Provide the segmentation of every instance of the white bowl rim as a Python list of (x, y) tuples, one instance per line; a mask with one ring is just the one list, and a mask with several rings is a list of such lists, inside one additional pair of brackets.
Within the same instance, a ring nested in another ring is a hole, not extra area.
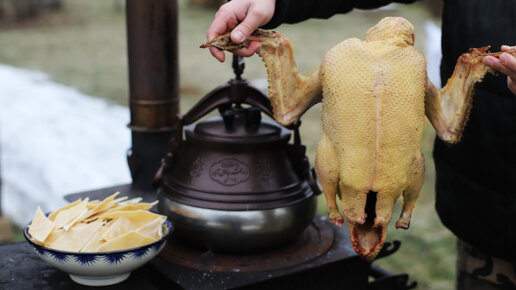
[[(59, 254), (72, 255), (96, 255), (100, 256), (122, 254), (141, 250), (145, 248), (149, 248), (161, 243), (169, 238), (175, 228), (173, 226), (168, 217), (163, 224), (169, 230), (161, 239), (156, 241), (149, 244), (143, 245), (138, 247), (121, 250), (114, 251), (100, 252), (77, 252), (67, 251), (49, 248), (38, 244), (32, 241), (28, 232), (28, 228), (32, 221), (31, 219), (24, 228), (24, 237), (32, 246), (40, 248), (50, 252), (54, 252)], [(51, 213), (46, 213), (45, 216), (47, 216)]]

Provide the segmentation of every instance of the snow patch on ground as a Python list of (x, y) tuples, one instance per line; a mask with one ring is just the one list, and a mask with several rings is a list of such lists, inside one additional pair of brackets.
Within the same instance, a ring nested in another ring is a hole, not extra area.
[(47, 75), (37, 72), (0, 65), (0, 172), (2, 180), (2, 213), (18, 225), (22, 225), (31, 219), (38, 204), (44, 212), (52, 210), (64, 204), (63, 195), (125, 183), (131, 181), (125, 153), (130, 146), (130, 132), (126, 125), (129, 121), (129, 112), (127, 108), (85, 95), (72, 88), (52, 82)]
[(425, 24), (426, 41), (425, 42), (425, 57), (427, 61), (427, 73), (430, 80), (435, 86), (441, 88), (440, 67), (442, 57), (441, 44), (441, 28), (431, 21), (427, 21)]

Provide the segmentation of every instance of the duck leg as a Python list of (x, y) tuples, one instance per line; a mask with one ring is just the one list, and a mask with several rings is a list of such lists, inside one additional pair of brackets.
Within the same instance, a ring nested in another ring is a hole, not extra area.
[(330, 221), (339, 226), (343, 225), (344, 220), (339, 211), (336, 200), (339, 193), (338, 189), (339, 179), (339, 169), (335, 151), (333, 150), (332, 146), (327, 137), (324, 134), (319, 142), (315, 162), (315, 167), (319, 181), (323, 189), (327, 203)]
[(424, 161), (424, 157), (420, 151), (418, 158), (414, 162), (412, 166), (411, 174), (415, 174), (412, 179), (412, 183), (403, 191), (403, 206), (402, 211), (399, 218), (396, 223), (396, 228), (408, 229), (410, 225), (411, 215), (422, 186), (424, 181), (425, 166)]

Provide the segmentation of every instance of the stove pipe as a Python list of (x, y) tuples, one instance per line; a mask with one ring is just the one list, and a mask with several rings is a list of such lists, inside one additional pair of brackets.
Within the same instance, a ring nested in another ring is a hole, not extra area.
[(170, 141), (175, 134), (176, 117), (179, 112), (178, 50), (177, 21), (178, 17), (177, 0), (127, 0), (126, 11), (128, 54), (129, 76), (129, 102), (131, 119), (129, 127), (132, 131), (132, 146), (128, 151), (127, 156), (134, 187), (144, 190), (152, 190), (151, 184), (155, 173), (160, 166), (161, 158), (168, 152)]

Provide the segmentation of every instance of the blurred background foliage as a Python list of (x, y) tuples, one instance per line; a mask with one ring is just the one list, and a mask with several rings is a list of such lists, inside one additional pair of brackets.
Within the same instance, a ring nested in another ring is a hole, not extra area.
[[(123, 105), (128, 103), (126, 30), (125, 25), (125, 2), (121, 0), (100, 1), (80, 0), (0, 0), (0, 64), (42, 71), (50, 75), (53, 81), (75, 87), (87, 94)], [(434, 210), (434, 171), (432, 154), (434, 131), (427, 123), (421, 147), (426, 158), (426, 176), (425, 183), (413, 215), (411, 230), (405, 231), (389, 228), (388, 240), (402, 240), (402, 246), (398, 252), (375, 263), (394, 273), (408, 273), (412, 279), (419, 282), (419, 289), (452, 289), (454, 281), (455, 241), (453, 236), (440, 222)], [(410, 20), (416, 28), (416, 47), (423, 53), (425, 37), (424, 26), (425, 21), (433, 21), (439, 25), (441, 1), (428, 0), (409, 5), (397, 5), (386, 10), (364, 11), (354, 11), (345, 15), (337, 15), (328, 20), (311, 20), (293, 25), (283, 25), (276, 29), (291, 40), (299, 70), (304, 74), (310, 74), (317, 69), (326, 51), (342, 40), (352, 37), (363, 38), (366, 31), (384, 16), (402, 16)], [(200, 49), (199, 45), (205, 41), (205, 33), (221, 1), (179, 0), (179, 44), (181, 111), (185, 112), (205, 94), (218, 85), (232, 78), (231, 62), (219, 63), (205, 50)], [(321, 135), (320, 105), (310, 110), (303, 118), (302, 139), (307, 146), (310, 159), (313, 163), (317, 143)], [(265, 70), (258, 57), (246, 58), (245, 77), (262, 88), (266, 89)], [(322, 196), (319, 203), (319, 214), (326, 214), (325, 200)], [(399, 215), (400, 205), (399, 201), (394, 216)], [(16, 235), (14, 240), (19, 240), (20, 236)]]

